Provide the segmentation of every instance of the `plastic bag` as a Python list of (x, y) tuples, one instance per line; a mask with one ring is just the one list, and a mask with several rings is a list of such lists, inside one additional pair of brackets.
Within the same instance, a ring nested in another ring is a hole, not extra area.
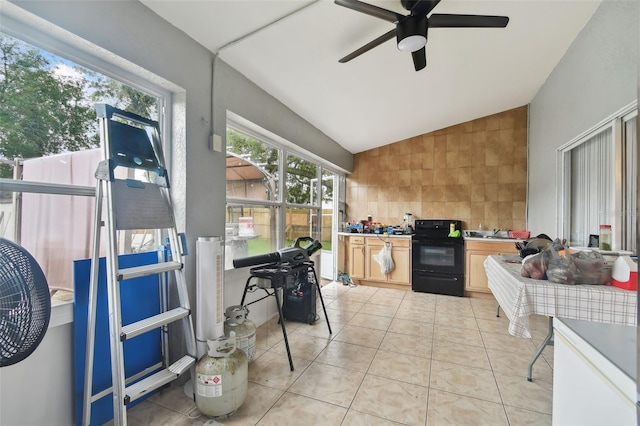
[(521, 276), (528, 277), (539, 280), (543, 280), (547, 279), (546, 272), (547, 268), (546, 259), (544, 259), (541, 253), (536, 253), (525, 257), (522, 262)]
[(571, 255), (566, 255), (558, 253), (555, 246), (549, 247), (542, 252), (543, 259), (547, 260), (547, 277), (549, 281), (562, 284), (576, 284), (576, 278), (578, 275), (578, 271)]
[(373, 255), (374, 260), (380, 265), (381, 271), (384, 274), (391, 272), (395, 267), (391, 254), (391, 243), (385, 243), (381, 250), (377, 255)]
[(586, 250), (570, 254), (578, 272), (575, 278), (575, 284), (587, 284), (592, 285), (605, 284), (607, 280), (606, 276), (603, 272), (605, 263), (602, 254), (596, 251)]

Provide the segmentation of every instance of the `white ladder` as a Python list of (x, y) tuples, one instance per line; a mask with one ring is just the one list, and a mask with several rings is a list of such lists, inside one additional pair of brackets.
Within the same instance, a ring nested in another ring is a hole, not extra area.
[[(135, 114), (120, 110), (105, 104), (95, 104), (100, 126), (100, 137), (104, 156), (96, 172), (97, 178), (93, 245), (88, 309), (83, 408), (83, 425), (89, 425), (91, 417), (91, 403), (111, 392), (113, 397), (115, 425), (127, 425), (127, 405), (150, 392), (164, 386), (195, 366), (196, 358), (196, 344), (191, 312), (183, 269), (183, 250), (176, 228), (169, 188), (169, 182), (160, 140), (158, 123)], [(179, 303), (178, 307), (169, 310), (164, 302), (160, 313), (131, 324), (123, 325), (120, 298), (121, 281), (168, 272), (174, 272), (175, 282)], [(167, 353), (162, 364), (157, 368), (150, 368), (133, 377), (125, 377), (124, 342), (149, 331), (161, 328), (165, 339), (168, 324), (181, 320), (187, 353), (169, 366)], [(92, 393), (100, 237), (101, 226), (105, 228), (107, 248), (106, 262), (112, 379), (113, 387), (97, 394)], [(120, 269), (118, 265), (118, 247), (117, 230), (162, 230), (167, 232), (172, 256), (170, 260), (156, 264)], [(136, 170), (154, 172), (157, 176), (154, 183), (133, 179), (117, 179), (114, 172), (117, 167), (124, 168), (135, 174)], [(102, 207), (103, 197), (106, 202), (106, 223), (102, 219)], [(130, 383), (149, 373), (149, 369), (156, 371), (139, 381)]]

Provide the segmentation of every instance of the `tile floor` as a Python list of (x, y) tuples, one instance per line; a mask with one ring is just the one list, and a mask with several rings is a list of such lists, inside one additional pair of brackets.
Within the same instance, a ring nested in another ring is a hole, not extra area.
[[(313, 325), (291, 322), (286, 324), (295, 370), (290, 371), (281, 329), (276, 318), (257, 329), (256, 358), (249, 365), (248, 395), (242, 407), (229, 419), (210, 421), (206, 424), (244, 425), (551, 425), (553, 347), (547, 347), (534, 366), (534, 382), (526, 380), (528, 362), (548, 331), (548, 318), (536, 316), (530, 317), (533, 339), (511, 337), (507, 331), (508, 321), (505, 316), (497, 317), (495, 300), (445, 296), (363, 286), (351, 287), (332, 282), (321, 289), (333, 333), (329, 335), (321, 307), (317, 309), (321, 319)], [(203, 416), (194, 418), (198, 413), (194, 403), (184, 395), (182, 387), (171, 387), (128, 411), (129, 425), (202, 425), (209, 420)], [(259, 303), (273, 303), (271, 298)]]

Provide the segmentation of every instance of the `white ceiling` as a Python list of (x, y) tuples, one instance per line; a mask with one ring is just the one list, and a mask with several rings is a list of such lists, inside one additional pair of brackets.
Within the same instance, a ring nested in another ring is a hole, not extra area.
[[(219, 57), (352, 153), (356, 153), (481, 117), (528, 104), (596, 9), (601, 0), (443, 0), (432, 13), (449, 13), (503, 15), (511, 18), (506, 29), (430, 29), (427, 47), (427, 68), (416, 73), (410, 54), (398, 50), (394, 38), (345, 64), (337, 63), (339, 59), (393, 28), (393, 24), (337, 5), (329, 0), (312, 1), (292, 0), (140, 0), (155, 12), (213, 52), (219, 52)], [(398, 0), (364, 0), (406, 15)]]

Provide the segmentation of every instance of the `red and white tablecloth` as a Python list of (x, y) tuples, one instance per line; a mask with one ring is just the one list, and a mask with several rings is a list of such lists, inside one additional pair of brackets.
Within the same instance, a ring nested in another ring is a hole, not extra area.
[(537, 314), (560, 318), (584, 320), (605, 323), (632, 325), (637, 325), (637, 292), (604, 285), (572, 285), (558, 284), (545, 280), (537, 280), (521, 276), (521, 264), (505, 262), (501, 255), (491, 255), (485, 260), (484, 265), (487, 274), (489, 287), (500, 306), (510, 320), (509, 331), (514, 336), (530, 338), (529, 325), (529, 315)]

